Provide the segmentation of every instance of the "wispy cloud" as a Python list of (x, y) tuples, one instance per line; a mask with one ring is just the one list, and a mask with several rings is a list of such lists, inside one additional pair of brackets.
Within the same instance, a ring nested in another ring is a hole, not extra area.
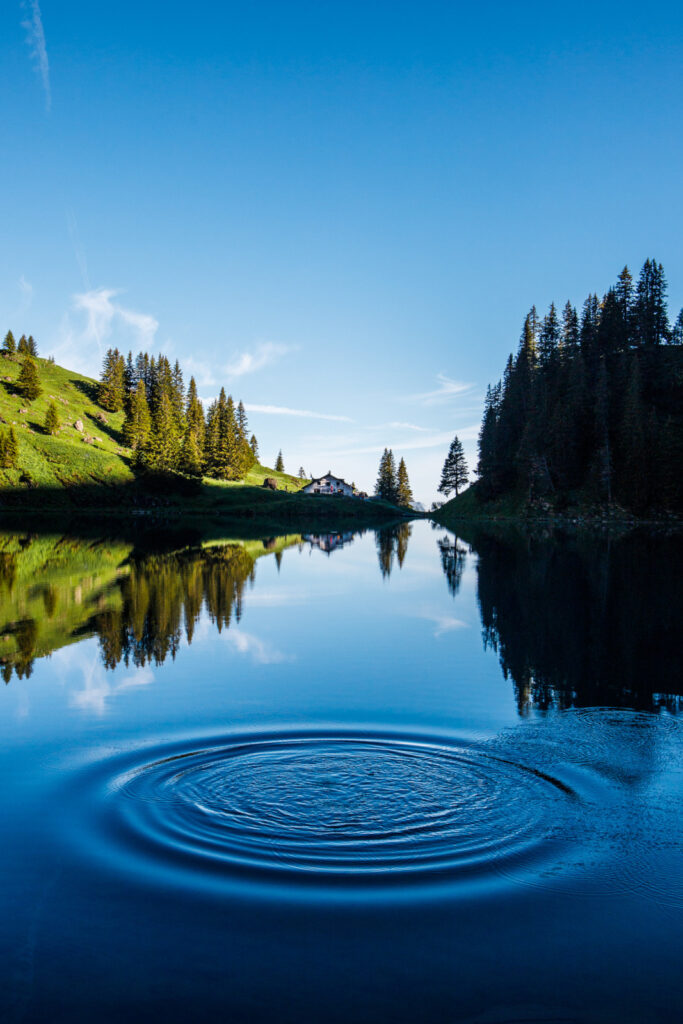
[(68, 207), (66, 210), (67, 226), (74, 250), (75, 257), (81, 274), (83, 285), (87, 292), (91, 290), (91, 286), (88, 271), (85, 250), (81, 243), (75, 214), (72, 208)]
[(431, 405), (444, 403), (455, 397), (466, 395), (471, 395), (474, 387), (473, 383), (468, 383), (455, 380), (443, 374), (437, 374), (438, 387), (433, 390), (427, 392), (415, 394), (411, 396), (412, 400), (419, 402), (425, 405)]
[(429, 428), (413, 424), (408, 422), (395, 421), (389, 423), (387, 427), (394, 429), (406, 429), (414, 431), (429, 433), (431, 432), (431, 428)]
[(140, 343), (143, 347), (151, 344), (158, 329), (158, 322), (153, 316), (131, 310), (112, 300), (120, 293), (115, 289), (97, 288), (74, 296), (74, 308), (87, 314), (87, 326), (84, 333), (85, 340), (95, 341), (98, 345), (111, 334), (116, 321), (130, 328), (138, 335)]
[(37, 0), (24, 0), (22, 5), (30, 17), (22, 22), (22, 26), (27, 30), (27, 41), (31, 49), (31, 55), (34, 59), (36, 70), (40, 76), (45, 94), (46, 111), (49, 112), (51, 108), (51, 93), (48, 57), (40, 7)]
[(246, 404), (245, 407), (248, 412), (254, 412), (266, 414), (318, 419), (339, 422), (353, 422), (350, 417), (316, 412), (308, 410), (294, 409), (287, 407), (271, 405), (250, 404)]
[[(51, 352), (57, 362), (97, 375), (102, 358), (104, 344), (111, 340), (121, 348), (149, 348), (153, 345), (159, 322), (152, 315), (138, 312), (115, 301), (120, 292), (116, 289), (96, 288), (73, 296), (71, 311), (64, 318), (61, 326), (59, 339)], [(80, 319), (81, 323), (75, 322), (74, 314)]]
[(33, 286), (22, 273), (19, 279), (20, 304), (18, 312), (19, 315), (22, 315), (28, 310), (31, 305), (33, 296)]
[(293, 350), (291, 346), (270, 342), (259, 343), (252, 351), (245, 351), (235, 356), (233, 360), (225, 366), (225, 372), (228, 377), (238, 377), (261, 370)]
[(441, 432), (425, 437), (404, 441), (400, 441), (364, 446), (352, 447), (341, 450), (329, 451), (330, 457), (340, 457), (367, 454), (379, 454), (387, 447), (399, 453), (404, 451), (426, 449), (448, 445), (456, 433), (461, 440), (470, 440), (478, 437), (479, 427), (478, 423), (448, 432)]
[(454, 617), (425, 613), (421, 617), (433, 623), (435, 627), (433, 635), (438, 638), (447, 633), (457, 630), (469, 628), (469, 624), (464, 621)]
[(252, 634), (234, 628), (224, 634), (229, 642), (237, 652), (250, 657), (259, 664), (276, 664), (293, 660), (290, 656), (284, 654)]

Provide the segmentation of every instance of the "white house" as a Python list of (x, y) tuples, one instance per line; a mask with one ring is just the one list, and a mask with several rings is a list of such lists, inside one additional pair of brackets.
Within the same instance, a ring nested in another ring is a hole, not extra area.
[(329, 473), (319, 478), (314, 479), (303, 488), (303, 493), (316, 494), (341, 494), (349, 496), (353, 496), (353, 490), (352, 485), (328, 472)]

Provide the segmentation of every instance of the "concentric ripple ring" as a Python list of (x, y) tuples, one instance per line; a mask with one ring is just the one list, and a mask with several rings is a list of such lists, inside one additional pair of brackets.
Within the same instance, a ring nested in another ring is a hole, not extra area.
[(194, 872), (270, 873), (305, 879), (386, 882), (456, 873), (493, 872), (503, 859), (523, 863), (538, 856), (551, 839), (557, 820), (578, 797), (565, 782), (471, 742), (453, 743), (407, 736), (335, 732), (246, 736), (189, 749), (155, 750), (160, 756), (148, 758), (143, 750), (103, 781), (101, 821), (112, 840), (155, 862), (178, 861)]

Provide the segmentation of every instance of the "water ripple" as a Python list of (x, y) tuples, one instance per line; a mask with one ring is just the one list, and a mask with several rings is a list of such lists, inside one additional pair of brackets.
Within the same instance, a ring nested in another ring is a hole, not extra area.
[(198, 873), (289, 875), (290, 879), (380, 883), (449, 876), (495, 875), (494, 867), (508, 861), (522, 869), (547, 854), (559, 821), (580, 798), (565, 779), (472, 743), (447, 743), (411, 737), (339, 732), (245, 736), (190, 749), (185, 747), (138, 752), (113, 768), (111, 760), (98, 767), (100, 792), (88, 803), (96, 808), (109, 860), (121, 849), (141, 867), (158, 868), (165, 863)]

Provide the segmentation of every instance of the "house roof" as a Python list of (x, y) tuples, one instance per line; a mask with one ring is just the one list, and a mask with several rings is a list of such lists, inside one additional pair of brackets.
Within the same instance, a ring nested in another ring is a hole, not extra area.
[(349, 484), (342, 478), (337, 477), (330, 472), (318, 478), (311, 479), (309, 486), (315, 483), (319, 483), (324, 480), (334, 480), (347, 486), (351, 487), (351, 484)]

